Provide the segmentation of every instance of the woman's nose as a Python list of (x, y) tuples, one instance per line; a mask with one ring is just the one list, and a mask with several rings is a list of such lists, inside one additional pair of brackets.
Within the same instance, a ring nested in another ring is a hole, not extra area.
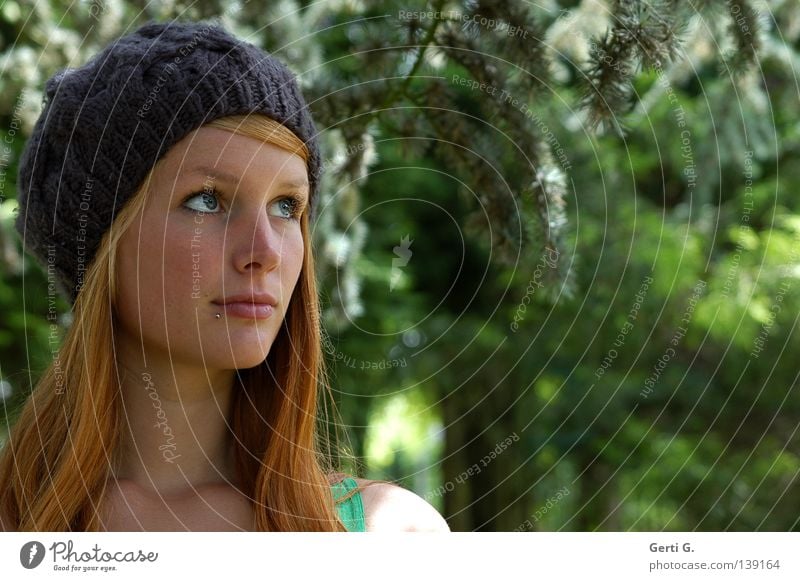
[(237, 270), (243, 273), (251, 273), (255, 270), (261, 270), (268, 272), (279, 265), (282, 240), (282, 232), (274, 227), (266, 213), (262, 212), (251, 214), (246, 218), (242, 218), (235, 226), (236, 230), (235, 236), (229, 229), (228, 237), (235, 245), (234, 259)]

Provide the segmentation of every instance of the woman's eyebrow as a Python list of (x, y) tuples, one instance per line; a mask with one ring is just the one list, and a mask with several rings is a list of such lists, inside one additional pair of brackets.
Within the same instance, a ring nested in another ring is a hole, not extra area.
[[(220, 169), (206, 166), (196, 166), (191, 171), (192, 174), (202, 174), (209, 178), (217, 179), (238, 185), (242, 176), (237, 176)], [(280, 188), (288, 188), (301, 189), (309, 187), (309, 182), (303, 178), (299, 180), (291, 180), (282, 182), (277, 186)]]
[(309, 182), (306, 180), (293, 180), (289, 181), (285, 181), (278, 184), (278, 187), (283, 188), (290, 188), (301, 189), (309, 187)]
[(232, 183), (238, 183), (240, 179), (240, 176), (236, 176), (223, 170), (218, 169), (205, 166), (196, 166), (189, 172), (194, 175), (204, 175), (209, 178), (218, 179)]

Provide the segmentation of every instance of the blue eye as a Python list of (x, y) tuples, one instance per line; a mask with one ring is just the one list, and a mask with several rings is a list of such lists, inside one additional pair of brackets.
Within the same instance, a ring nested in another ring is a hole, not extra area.
[(281, 208), (284, 213), (281, 217), (292, 220), (298, 220), (302, 209), (302, 199), (294, 196), (278, 199), (276, 204), (281, 205)]
[[(193, 193), (183, 201), (182, 206), (191, 211), (202, 214), (213, 214), (220, 213), (219, 192), (215, 189)], [(300, 197), (296, 195), (291, 195), (279, 199), (272, 204), (280, 206), (280, 212), (279, 217), (289, 220), (299, 220), (301, 214), (304, 208), (304, 200)], [(200, 199), (198, 207), (192, 207), (189, 202), (196, 199)]]
[(183, 205), (188, 207), (187, 203), (191, 200), (199, 198), (202, 200), (202, 208), (188, 208), (194, 211), (205, 214), (206, 213), (218, 213), (212, 210), (209, 210), (209, 204), (219, 208), (218, 194), (215, 189), (210, 192), (204, 191), (193, 194), (184, 200)]

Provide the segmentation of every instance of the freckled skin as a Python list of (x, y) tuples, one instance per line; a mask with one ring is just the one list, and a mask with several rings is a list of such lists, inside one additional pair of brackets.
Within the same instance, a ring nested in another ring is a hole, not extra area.
[[(169, 352), (171, 361), (211, 369), (242, 369), (256, 366), (266, 358), (283, 321), (302, 266), (304, 246), (299, 220), (290, 220), (291, 205), (282, 200), (294, 194), (308, 201), (308, 188), (288, 189), (280, 183), (308, 179), (303, 159), (276, 146), (216, 128), (202, 127), (188, 135), (165, 154), (164, 164), (156, 168), (150, 184), (150, 196), (144, 209), (121, 239), (117, 257), (119, 300), (116, 340), (137, 351)], [(253, 290), (267, 291), (279, 300), (272, 317), (262, 320), (228, 317), (212, 300)], [(191, 173), (198, 164), (233, 174), (240, 184), (209, 178), (207, 172)], [(208, 201), (202, 194), (212, 187), (221, 195)], [(223, 312), (223, 319), (215, 319), (216, 312)], [(184, 203), (185, 198), (194, 193), (200, 193)], [(211, 213), (199, 216), (198, 209)]]

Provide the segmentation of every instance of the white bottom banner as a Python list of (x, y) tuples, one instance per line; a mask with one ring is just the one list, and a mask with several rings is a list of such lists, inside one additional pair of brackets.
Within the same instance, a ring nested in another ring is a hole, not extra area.
[(279, 574), (291, 579), (316, 579), (360, 574), (384, 580), (432, 579), (434, 575), (450, 579), (532, 579), (551, 578), (632, 579), (800, 579), (800, 533), (410, 533), (143, 533), (0, 533), (0, 567), (4, 579), (79, 578), (126, 580), (181, 578), (233, 578), (254, 574), (265, 580)]

